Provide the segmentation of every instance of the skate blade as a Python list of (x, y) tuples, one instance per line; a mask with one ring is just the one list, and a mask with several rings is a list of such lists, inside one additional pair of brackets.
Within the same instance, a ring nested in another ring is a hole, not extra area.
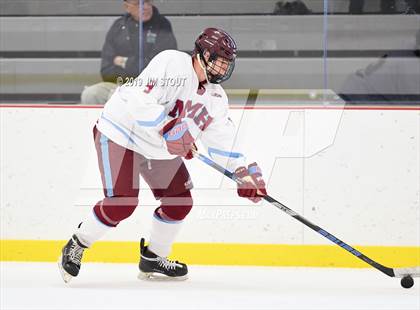
[(58, 261), (58, 265), (61, 276), (63, 280), (66, 284), (70, 282), (73, 277), (68, 273), (66, 272), (62, 266), (61, 261), (62, 263), (62, 256), (60, 256)]
[(177, 277), (171, 277), (158, 273), (153, 272), (149, 273), (142, 272), (140, 271), (138, 275), (138, 279), (148, 281), (184, 281), (188, 279), (188, 275), (181, 276)]

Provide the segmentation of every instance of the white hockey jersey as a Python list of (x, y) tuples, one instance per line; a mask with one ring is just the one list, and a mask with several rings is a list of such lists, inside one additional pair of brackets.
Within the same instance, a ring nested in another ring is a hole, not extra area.
[(233, 149), (236, 131), (234, 125), (228, 115), (228, 98), (221, 85), (208, 83), (200, 85), (192, 64), (191, 56), (183, 52), (172, 50), (167, 50), (157, 54), (138, 77), (119, 87), (105, 105), (102, 115), (97, 124), (98, 130), (117, 144), (141, 154), (145, 157), (151, 159), (171, 159), (176, 157), (167, 151), (166, 144), (160, 132), (164, 125), (175, 118), (182, 118), (188, 125), (191, 134), (195, 140), (200, 140), (207, 149), (208, 154), (218, 163), (230, 170), (234, 171), (237, 167), (245, 165), (245, 157), (240, 151)]

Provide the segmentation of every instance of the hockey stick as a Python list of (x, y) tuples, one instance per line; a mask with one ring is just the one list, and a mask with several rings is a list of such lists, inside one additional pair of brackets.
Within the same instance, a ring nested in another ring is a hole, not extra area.
[[(393, 277), (403, 278), (407, 276), (416, 277), (420, 277), (420, 267), (396, 268), (392, 268), (384, 266), (373, 260), (325, 230), (318, 226), (312, 223), (308, 220), (294, 211), (270, 196), (265, 194), (262, 198), (274, 206), (297, 220), (326, 238), (361, 260), (387, 275)], [(234, 181), (239, 184), (243, 182), (240, 178), (236, 177), (235, 174), (227, 170), (207, 157), (195, 151), (193, 151), (194, 156), (203, 162), (212, 167)]]

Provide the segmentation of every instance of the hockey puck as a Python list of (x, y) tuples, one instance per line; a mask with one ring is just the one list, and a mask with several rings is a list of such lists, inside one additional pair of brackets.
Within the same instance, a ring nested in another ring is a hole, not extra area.
[(404, 276), (401, 280), (401, 285), (402, 287), (407, 289), (412, 287), (414, 285), (414, 281), (412, 277), (409, 275)]

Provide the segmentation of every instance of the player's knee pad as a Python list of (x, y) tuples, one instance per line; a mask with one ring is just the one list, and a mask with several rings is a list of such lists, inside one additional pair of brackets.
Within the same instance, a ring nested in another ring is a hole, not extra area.
[(96, 204), (94, 208), (94, 212), (98, 219), (106, 225), (114, 227), (118, 225), (120, 221), (121, 221), (127, 218), (133, 213), (137, 206), (138, 202), (138, 197), (106, 197), (101, 201)]
[(190, 190), (185, 192), (178, 195), (174, 197), (165, 197), (161, 198), (161, 206), (156, 210), (160, 210), (169, 220), (174, 220), (179, 221), (184, 219), (188, 214), (191, 210), (193, 205), (193, 201)]

